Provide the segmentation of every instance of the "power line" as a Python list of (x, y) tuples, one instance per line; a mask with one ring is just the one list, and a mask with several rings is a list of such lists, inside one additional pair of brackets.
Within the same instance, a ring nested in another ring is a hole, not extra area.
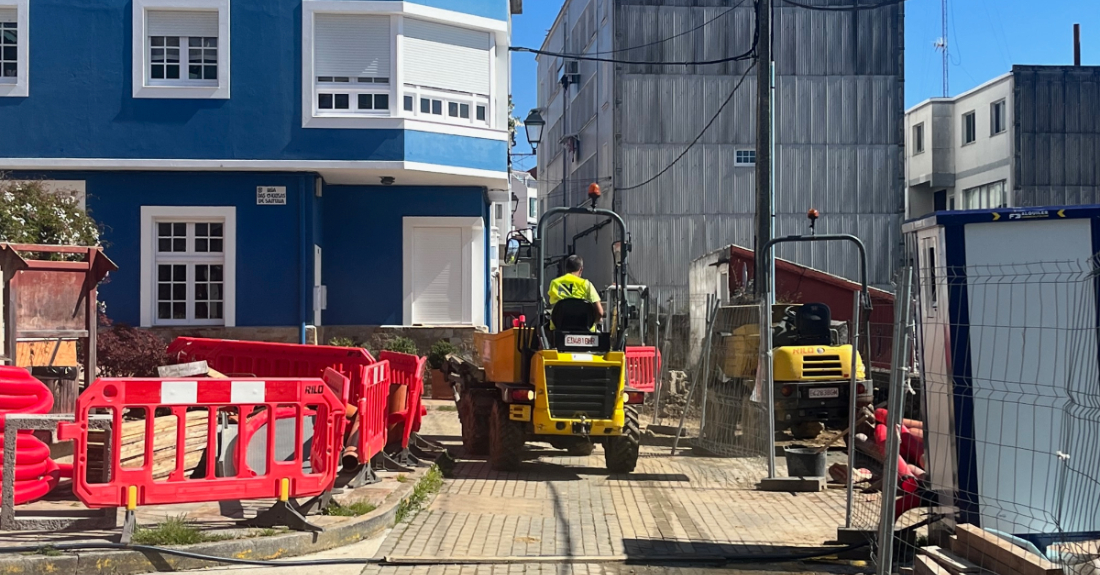
[(678, 66), (711, 65), (751, 59), (755, 57), (755, 45), (751, 49), (739, 55), (712, 60), (698, 61), (648, 61), (626, 60), (557, 52), (548, 51), (524, 47), (510, 47), (509, 51), (564, 58), (568, 60), (605, 62), (628, 65), (655, 65)]
[(742, 85), (750, 72), (758, 63), (754, 61), (745, 71), (726, 99), (721, 105), (710, 120), (688, 146), (669, 164), (652, 177), (636, 185), (625, 187), (615, 187), (615, 191), (626, 191), (636, 189), (646, 185), (654, 181), (667, 172), (679, 162), (699, 141), (708, 130), (716, 121), (726, 107), (732, 100), (734, 96)]
[(736, 9), (741, 7), (747, 0), (740, 0), (737, 4), (729, 8), (713, 18), (693, 28), (666, 38), (652, 42), (631, 47), (607, 51), (599, 51), (594, 53), (594, 55), (611, 54), (644, 48), (660, 44), (697, 31), (707, 26), (731, 13)]
[(873, 4), (859, 4), (832, 6), (812, 5), (805, 4), (792, 0), (783, 0), (786, 4), (810, 10), (823, 11), (830, 11), (837, 12), (871, 10), (904, 3), (907, 0), (886, 0)]

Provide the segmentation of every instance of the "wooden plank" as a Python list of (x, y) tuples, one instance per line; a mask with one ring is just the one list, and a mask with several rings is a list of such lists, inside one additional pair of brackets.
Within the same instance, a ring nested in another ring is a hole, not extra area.
[(208, 368), (206, 375), (210, 378), (219, 379), (229, 379), (229, 377), (216, 370), (212, 368)]
[(992, 557), (989, 557), (983, 554), (978, 550), (961, 542), (956, 534), (949, 538), (949, 547), (953, 552), (962, 557), (979, 566), (982, 574), (997, 573), (1011, 574), (1015, 572), (1008, 566)]
[(17, 341), (16, 346), (16, 365), (22, 367), (59, 366), (78, 366), (76, 347), (76, 341), (70, 340), (55, 340), (29, 341)]
[[(1017, 546), (1005, 540), (967, 523), (956, 526), (956, 534), (960, 545), (973, 549), (982, 554), (1009, 568), (1011, 573), (1018, 573), (1022, 575), (1063, 575), (1062, 569), (1046, 559)], [(969, 555), (964, 554), (969, 560), (974, 561)]]
[(205, 376), (208, 372), (209, 367), (206, 361), (200, 361), (162, 366), (157, 367), (159, 377), (164, 378), (191, 377)]
[(925, 555), (919, 555), (915, 558), (914, 567), (914, 573), (917, 575), (950, 575), (950, 573), (935, 561)]
[(958, 575), (966, 573), (978, 573), (981, 568), (947, 549), (943, 549), (937, 546), (929, 546), (921, 549), (920, 553), (925, 554), (943, 567), (953, 575)]

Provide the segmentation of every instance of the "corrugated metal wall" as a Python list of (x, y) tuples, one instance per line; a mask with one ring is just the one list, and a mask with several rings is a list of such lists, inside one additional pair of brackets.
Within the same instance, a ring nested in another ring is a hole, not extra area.
[[(898, 252), (904, 186), (900, 140), (903, 120), (902, 49), (903, 19), (901, 6), (858, 12), (819, 12), (776, 3), (775, 31), (776, 89), (776, 235), (806, 232), (805, 212), (813, 206), (823, 213), (817, 232), (855, 233), (868, 244), (872, 283), (888, 284)], [(754, 238), (755, 168), (735, 165), (735, 151), (755, 149), (756, 81), (753, 70), (713, 126), (675, 167), (649, 185), (621, 193), (619, 208), (631, 229), (635, 250), (631, 268), (638, 281), (663, 290), (686, 291), (689, 261), (730, 242), (751, 247)], [(732, 62), (706, 66), (622, 65), (615, 81), (622, 83), (621, 160), (615, 184), (626, 188), (649, 178), (683, 152), (727, 98), (749, 63)], [(621, 59), (675, 61), (716, 59), (742, 53), (751, 46), (754, 23), (753, 2), (723, 1), (666, 1), (657, 6), (643, 0), (617, 0), (617, 48), (653, 44), (618, 54)], [(778, 255), (849, 278), (858, 278), (858, 261), (848, 246), (819, 244), (780, 248)], [(851, 0), (816, 0), (817, 4), (851, 4)], [(699, 26), (699, 31), (658, 42)]]
[(1013, 71), (1014, 83), (1015, 127), (1015, 206), (1071, 205), (1100, 203), (1100, 67), (1014, 66)]

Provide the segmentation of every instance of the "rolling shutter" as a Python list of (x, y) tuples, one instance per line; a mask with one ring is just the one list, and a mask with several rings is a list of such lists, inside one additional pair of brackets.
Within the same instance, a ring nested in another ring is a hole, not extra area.
[(146, 30), (148, 36), (212, 37), (218, 37), (218, 13), (214, 11), (187, 11), (165, 10), (151, 10), (146, 13)]
[(463, 298), (471, 297), (463, 284), (463, 260), (464, 234), (462, 228), (426, 227), (416, 227), (412, 234), (412, 259), (405, 264), (412, 266), (412, 323), (424, 325), (453, 325), (463, 323)]
[(315, 76), (370, 77), (390, 77), (391, 46), (390, 17), (346, 14), (314, 14), (314, 52)]
[(490, 63), (489, 52), (490, 42), (489, 33), (469, 30), (447, 25), (406, 18), (404, 26), (404, 69), (407, 83), (427, 87), (484, 95), (490, 95)]
[(13, 23), (17, 22), (17, 10), (14, 8), (0, 7), (0, 23)]

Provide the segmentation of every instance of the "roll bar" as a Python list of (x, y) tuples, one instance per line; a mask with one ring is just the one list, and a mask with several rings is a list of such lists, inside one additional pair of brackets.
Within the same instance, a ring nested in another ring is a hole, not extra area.
[[(544, 232), (548, 219), (559, 214), (564, 218), (569, 215), (584, 215), (605, 217), (617, 225), (620, 237), (624, 242), (627, 236), (625, 222), (616, 212), (608, 209), (592, 207), (556, 207), (548, 210), (539, 218), (536, 230), (536, 236), (532, 244), (538, 252), (539, 265), (537, 273), (539, 296), (538, 314), (539, 318), (539, 334), (543, 349), (548, 349), (552, 346), (546, 328), (548, 323), (544, 316), (549, 308), (546, 296), (548, 287), (545, 276), (546, 256), (543, 250)], [(627, 323), (625, 298), (621, 298), (617, 305), (618, 317), (623, 318), (621, 324), (616, 327), (616, 333), (612, 334), (613, 349), (620, 350), (624, 349)], [(624, 249), (619, 252), (619, 261), (616, 267), (619, 276), (616, 281), (620, 285), (626, 285), (626, 262), (628, 250)]]

